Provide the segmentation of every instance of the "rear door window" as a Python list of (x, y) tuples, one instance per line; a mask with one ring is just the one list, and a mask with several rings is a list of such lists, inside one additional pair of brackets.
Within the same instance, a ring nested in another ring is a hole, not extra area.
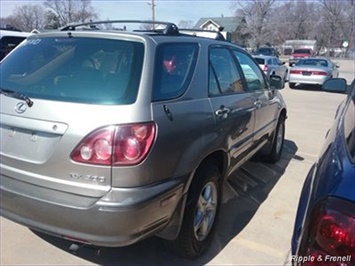
[[(3, 88), (13, 90), (34, 98), (70, 102), (104, 104), (129, 104), (134, 102), (136, 98), (141, 76), (143, 60), (144, 48), (143, 43), (107, 39), (91, 38), (50, 37), (44, 38), (35, 37), (27, 39), (16, 51), (2, 63), (1, 83)], [(17, 62), (27, 62), (21, 65)]]
[(195, 43), (169, 43), (160, 45), (157, 50), (156, 66), (155, 67), (154, 80), (153, 101), (158, 101), (176, 98), (182, 95), (186, 90), (191, 80), (195, 68), (198, 51), (198, 45)]
[(245, 92), (241, 77), (236, 64), (235, 60), (230, 51), (226, 48), (219, 48), (211, 48), (209, 55), (209, 64), (210, 62), (209, 71), (209, 96), (214, 96), (226, 94), (239, 93)]

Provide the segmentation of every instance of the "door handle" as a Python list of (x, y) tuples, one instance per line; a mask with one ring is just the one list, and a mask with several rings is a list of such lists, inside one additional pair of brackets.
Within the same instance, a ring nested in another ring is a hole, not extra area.
[(218, 116), (223, 116), (229, 113), (230, 113), (230, 109), (225, 107), (221, 108), (223, 109), (219, 109), (215, 111), (215, 115)]

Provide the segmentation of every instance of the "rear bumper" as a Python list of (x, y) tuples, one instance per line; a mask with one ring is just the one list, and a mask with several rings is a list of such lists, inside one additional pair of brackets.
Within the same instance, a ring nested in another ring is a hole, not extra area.
[(289, 75), (289, 83), (295, 83), (308, 84), (321, 85), (329, 78), (326, 76), (321, 76), (317, 77), (313, 76), (293, 75)]
[[(102, 198), (90, 198), (52, 190), (51, 199), (41, 198), (41, 195), (48, 195), (48, 188), (41, 188), (0, 175), (1, 179), (1, 215), (13, 221), (42, 232), (61, 237), (99, 246), (126, 246), (162, 231), (168, 224), (175, 211), (182, 213), (176, 208), (184, 208), (183, 204), (178, 204), (183, 201), (186, 178), (171, 179), (165, 182), (145, 187), (136, 188), (112, 189)], [(58, 204), (53, 199), (63, 196), (73, 200), (70, 204)], [(91, 204), (84, 206), (83, 202)], [(30, 191), (37, 191), (35, 195)]]

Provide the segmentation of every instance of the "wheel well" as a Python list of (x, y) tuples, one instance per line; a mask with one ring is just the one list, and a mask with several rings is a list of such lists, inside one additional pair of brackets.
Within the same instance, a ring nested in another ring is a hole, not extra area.
[(203, 165), (213, 162), (218, 168), (218, 169), (220, 172), (222, 177), (224, 177), (227, 167), (228, 161), (226, 153), (220, 150), (212, 153), (202, 160), (197, 170), (202, 167), (203, 167)]

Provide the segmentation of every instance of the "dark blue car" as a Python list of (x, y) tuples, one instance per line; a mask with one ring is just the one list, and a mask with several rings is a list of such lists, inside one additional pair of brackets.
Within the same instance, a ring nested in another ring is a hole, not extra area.
[(312, 167), (305, 181), (299, 203), (292, 240), (292, 255), (291, 260), (294, 265), (355, 265), (355, 79), (349, 87), (345, 79), (335, 78), (325, 82), (323, 86), (324, 91), (347, 93), (346, 99), (339, 105), (333, 125), (327, 134), (325, 143), (319, 159)]

